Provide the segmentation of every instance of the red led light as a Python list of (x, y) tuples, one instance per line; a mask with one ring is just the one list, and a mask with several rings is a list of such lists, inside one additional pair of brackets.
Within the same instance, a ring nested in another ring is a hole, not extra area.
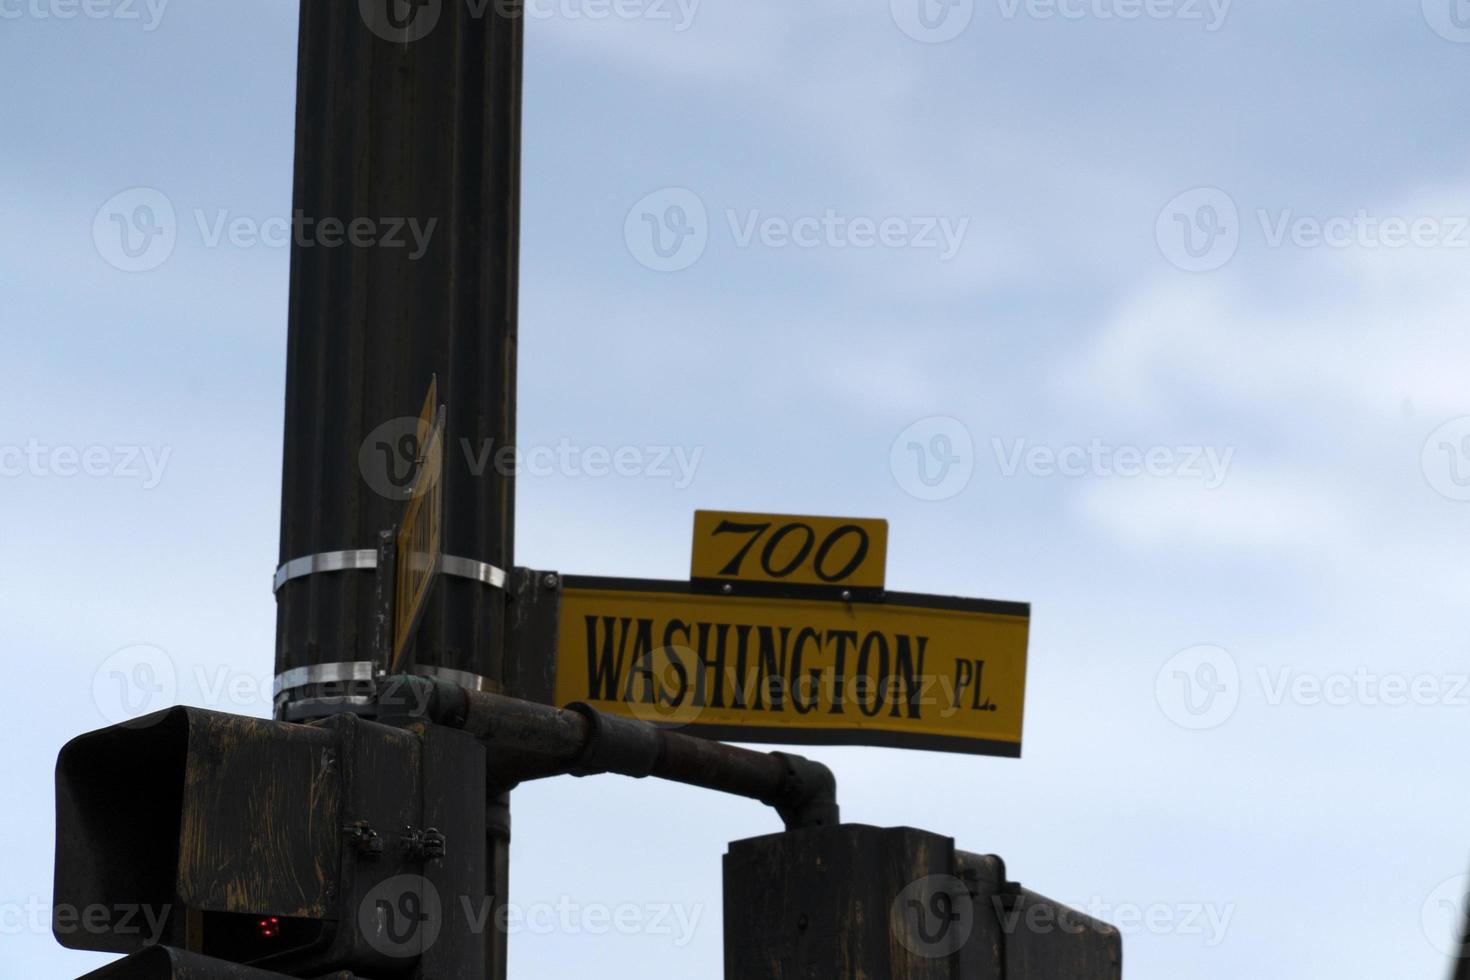
[(279, 935), (280, 929), (280, 921), (278, 917), (269, 917), (258, 920), (258, 931), (262, 938), (273, 938)]

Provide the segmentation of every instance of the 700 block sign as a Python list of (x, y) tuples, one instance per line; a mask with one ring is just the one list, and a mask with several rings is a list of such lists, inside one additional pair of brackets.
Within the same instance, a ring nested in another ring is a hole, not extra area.
[(793, 587), (839, 588), (866, 594), (881, 592), (885, 582), (888, 534), (888, 523), (882, 520), (699, 511), (695, 513), (691, 580), (708, 584), (754, 582)]

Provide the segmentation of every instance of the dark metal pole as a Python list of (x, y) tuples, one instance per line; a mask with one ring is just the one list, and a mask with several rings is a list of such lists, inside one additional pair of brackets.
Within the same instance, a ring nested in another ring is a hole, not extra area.
[[(516, 5), (390, 0), (303, 0), (301, 8), (292, 256), (276, 656), (281, 716), (297, 718), (369, 706), (377, 631), (373, 565), (380, 533), (399, 519), (415, 453), (409, 437), (432, 375), (447, 409), (444, 484), (444, 552), (454, 564), (435, 586), (408, 666), (478, 689), (499, 690), (504, 670), (505, 592), (493, 583), (496, 570), (509, 571), (513, 561), (513, 479), (495, 456), (515, 439), (522, 20)], [(503, 933), (491, 928), (490, 977), (504, 976)], [(504, 870), (507, 841), (494, 839), (489, 865)], [(503, 902), (507, 884), (501, 876), (490, 889)]]

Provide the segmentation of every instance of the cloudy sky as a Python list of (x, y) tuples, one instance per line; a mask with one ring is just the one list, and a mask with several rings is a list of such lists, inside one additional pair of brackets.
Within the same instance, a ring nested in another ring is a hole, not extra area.
[[(527, 29), (521, 443), (683, 452), (693, 472), (600, 476), (564, 469), (520, 478), (519, 563), (571, 572), (677, 578), (687, 570), (689, 518), (696, 507), (881, 516), (891, 520), (891, 587), (1034, 603), (1024, 759), (1015, 761), (872, 749), (813, 750), (837, 771), (848, 820), (951, 834), (965, 850), (1002, 854), (1019, 881), (1121, 925), (1130, 978), (1438, 978), (1470, 865), (1469, 786), (1457, 770), (1470, 739), (1470, 197), (1466, 84), (1470, 74), (1470, 6), (1462, 0), (806, 0), (540, 1)], [(289, 252), (271, 232), (290, 211), (296, 4), (288, 1), (0, 0), (0, 288), (5, 353), (0, 391), (0, 574), (11, 677), (1, 762), (10, 845), (0, 855), (0, 977), (76, 977), (107, 959), (59, 950), (46, 927), (53, 849), (51, 767), (65, 739), (115, 720), (118, 665), (161, 664), (178, 701), (261, 715), (269, 713)], [(513, 936), (512, 976), (717, 976), (721, 959), (720, 858), (728, 841), (778, 829), (762, 806), (609, 777), (532, 786), (517, 794), (513, 897), (532, 923)], [(127, 247), (112, 216), (151, 216), (157, 235)], [(595, 911), (627, 907), (635, 928), (597, 930)]]

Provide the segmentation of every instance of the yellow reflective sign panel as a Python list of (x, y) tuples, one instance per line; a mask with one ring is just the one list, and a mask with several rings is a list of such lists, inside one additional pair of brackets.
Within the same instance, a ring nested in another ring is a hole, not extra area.
[(404, 651), (423, 613), (428, 595), (439, 570), (442, 551), (443, 501), (442, 497), (444, 416), (441, 408), (438, 421), (429, 432), (423, 457), (399, 528), (396, 546), (396, 583), (392, 669), (398, 669)]
[(569, 577), (565, 581), (560, 616), (557, 703), (585, 702), (608, 712), (731, 741), (908, 747), (1018, 757), (1021, 749), (1030, 607), (1024, 604), (893, 594), (881, 603), (701, 594), (682, 583)]
[(793, 585), (882, 590), (885, 580), (888, 532), (887, 522), (882, 520), (699, 511), (695, 514), (691, 578), (696, 580), (751, 581)]

